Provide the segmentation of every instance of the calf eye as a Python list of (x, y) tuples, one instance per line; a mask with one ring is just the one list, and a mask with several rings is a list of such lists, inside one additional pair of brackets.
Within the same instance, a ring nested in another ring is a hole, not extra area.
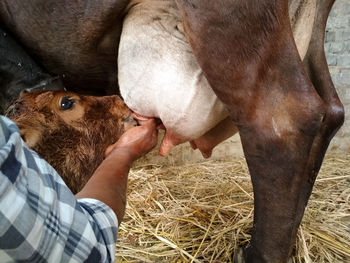
[(75, 100), (70, 98), (66, 96), (62, 98), (60, 104), (61, 109), (64, 110), (68, 110), (72, 108), (75, 102)]

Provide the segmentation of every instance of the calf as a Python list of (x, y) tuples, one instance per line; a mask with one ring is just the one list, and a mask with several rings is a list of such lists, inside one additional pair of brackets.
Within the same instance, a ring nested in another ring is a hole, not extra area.
[(54, 167), (61, 176), (71, 190), (75, 193), (82, 188), (104, 158), (104, 152), (107, 147), (118, 139), (125, 130), (136, 125), (136, 121), (132, 117), (132, 113), (118, 96), (93, 97), (85, 96), (81, 96), (74, 93), (61, 91), (48, 91), (48, 92), (23, 93), (17, 101), (8, 109), (7, 116), (13, 120), (18, 126), (21, 132), (22, 137), (30, 148), (34, 150)]

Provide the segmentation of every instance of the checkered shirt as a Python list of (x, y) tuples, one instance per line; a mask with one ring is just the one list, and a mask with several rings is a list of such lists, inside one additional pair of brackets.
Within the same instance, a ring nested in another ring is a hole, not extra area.
[(114, 262), (114, 256), (118, 222), (115, 214), (106, 204), (94, 199), (76, 199), (57, 173), (48, 163), (27, 147), (21, 138), (17, 126), (6, 117), (0, 116), (0, 262), (95, 262)]

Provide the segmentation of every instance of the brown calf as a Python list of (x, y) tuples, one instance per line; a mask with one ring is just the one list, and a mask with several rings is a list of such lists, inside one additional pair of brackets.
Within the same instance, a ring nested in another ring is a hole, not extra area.
[(125, 130), (136, 125), (136, 121), (131, 117), (131, 112), (124, 103), (118, 96), (95, 97), (81, 96), (70, 92), (58, 91), (47, 91), (49, 92), (26, 93), (21, 95), (19, 99), (9, 108), (7, 115), (10, 118), (17, 124), (20, 129), (22, 137), (26, 142), (28, 146), (37, 152), (56, 169), (71, 190), (75, 193), (80, 190), (104, 158), (104, 152), (107, 147), (118, 139)]

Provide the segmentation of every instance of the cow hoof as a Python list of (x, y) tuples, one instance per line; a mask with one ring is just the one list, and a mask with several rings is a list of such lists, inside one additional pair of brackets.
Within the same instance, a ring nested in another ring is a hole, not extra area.
[[(246, 249), (242, 248), (238, 248), (240, 249), (234, 254), (233, 261), (233, 263), (245, 263), (244, 254), (244, 250)], [(294, 262), (292, 258), (291, 257), (288, 261), (288, 263), (292, 263)]]
[(233, 260), (234, 263), (245, 263), (244, 256), (244, 254), (243, 256), (244, 252), (243, 248), (240, 248), (235, 254)]

